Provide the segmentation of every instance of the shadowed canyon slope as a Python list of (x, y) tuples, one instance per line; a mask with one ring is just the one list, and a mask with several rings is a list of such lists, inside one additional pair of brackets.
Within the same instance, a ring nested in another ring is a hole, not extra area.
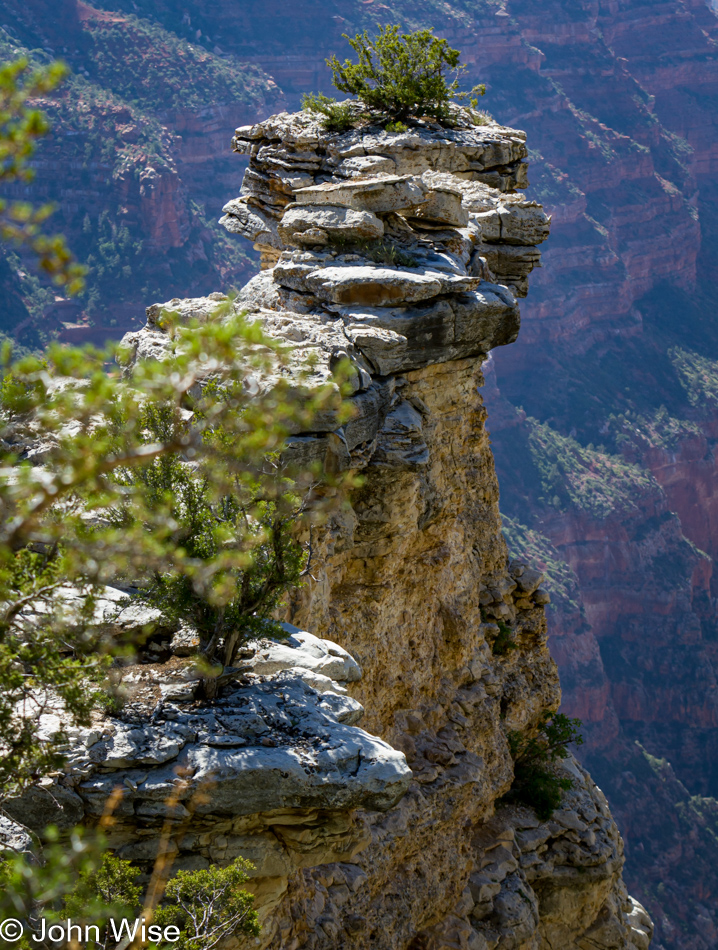
[[(96, 322), (124, 325), (147, 298), (208, 292), (250, 276), (254, 262), (213, 228), (228, 194), (236, 192), (242, 164), (227, 151), (231, 129), (311, 90), (331, 91), (323, 58), (346, 47), (340, 35), (393, 20), (411, 27), (430, 25), (463, 51), (472, 80), (487, 82), (486, 108), (501, 122), (527, 131), (532, 161), (528, 196), (541, 200), (552, 217), (552, 233), (543, 250), (543, 268), (533, 274), (518, 342), (495, 353), (484, 390), (510, 548), (548, 568), (554, 602), (549, 615), (552, 651), (560, 666), (566, 711), (584, 718), (587, 741), (582, 757), (606, 792), (626, 839), (628, 884), (655, 916), (658, 948), (710, 950), (718, 945), (718, 705), (714, 559), (718, 545), (718, 486), (714, 448), (718, 432), (718, 332), (715, 315), (718, 239), (718, 19), (704, 2), (550, 2), (463, 0), (382, 3), (190, 0), (180, 9), (170, 0), (103, 0), (92, 6), (66, 1), (61, 18), (42, 16), (46, 6), (5, 0), (0, 6), (8, 51), (22, 47), (64, 55), (79, 75), (69, 97), (52, 107), (60, 134), (38, 151), (38, 189), (65, 205), (56, 222), (80, 251), (104, 267), (94, 301), (81, 301)], [(24, 307), (73, 323), (72, 305), (44, 300), (9, 268), (3, 284), (21, 292), (6, 328), (30, 321)], [(134, 49), (130, 70), (119, 66)]]

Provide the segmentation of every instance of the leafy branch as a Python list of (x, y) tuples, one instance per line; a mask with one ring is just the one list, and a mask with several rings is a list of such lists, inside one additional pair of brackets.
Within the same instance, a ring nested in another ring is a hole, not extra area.
[[(29, 61), (24, 57), (0, 67), (0, 184), (5, 185), (15, 182), (30, 182), (34, 176), (29, 162), (35, 151), (37, 141), (50, 131), (49, 123), (41, 111), (28, 105), (29, 100), (51, 93), (67, 75), (68, 69), (59, 62), (45, 67), (31, 70)], [(51, 276), (56, 284), (64, 286), (71, 295), (83, 290), (85, 268), (76, 263), (62, 236), (45, 234), (43, 226), (54, 209), (49, 203), (36, 208), (31, 203), (0, 198), (0, 238), (26, 247), (36, 255), (41, 269)]]

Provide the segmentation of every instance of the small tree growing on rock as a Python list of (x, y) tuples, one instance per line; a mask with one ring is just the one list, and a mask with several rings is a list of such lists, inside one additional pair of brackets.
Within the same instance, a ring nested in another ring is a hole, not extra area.
[(572, 779), (556, 774), (556, 764), (567, 755), (569, 744), (581, 745), (584, 739), (579, 732), (581, 721), (563, 714), (544, 711), (536, 735), (527, 739), (519, 731), (511, 731), (508, 736), (509, 747), (514, 763), (514, 782), (505, 800), (519, 802), (533, 808), (540, 820), (547, 820), (560, 804), (563, 791), (573, 788)]
[[(343, 63), (334, 55), (326, 61), (332, 70), (333, 84), (338, 90), (354, 96), (374, 115), (390, 122), (392, 130), (401, 132), (405, 119), (431, 117), (446, 125), (452, 122), (452, 101), (469, 99), (474, 110), (478, 103), (477, 96), (485, 94), (485, 86), (477, 85), (469, 92), (460, 91), (459, 75), (467, 68), (460, 61), (461, 52), (450, 47), (447, 40), (435, 37), (431, 29), (418, 30), (413, 33), (401, 33), (399, 25), (388, 25), (380, 28), (376, 37), (370, 37), (366, 31), (352, 38), (343, 34), (359, 58), (357, 63), (347, 59)], [(321, 95), (308, 95), (303, 99), (303, 108), (325, 114), (327, 129), (339, 131), (350, 127), (357, 117), (348, 103), (340, 103)], [(452, 71), (455, 78), (449, 82), (447, 77)]]
[[(306, 509), (291, 479), (286, 476), (278, 459), (264, 459), (261, 473), (246, 470), (231, 477), (231, 492), (219, 495), (213, 485), (213, 465), (191, 464), (175, 455), (166, 455), (141, 468), (122, 472), (119, 479), (126, 485), (142, 485), (149, 507), (154, 511), (164, 509), (173, 528), (174, 540), (193, 569), (157, 570), (139, 596), (161, 612), (166, 621), (188, 624), (199, 632), (204, 657), (210, 664), (219, 656), (224, 667), (233, 665), (239, 647), (251, 637), (282, 635), (282, 629), (270, 619), (286, 592), (299, 584), (306, 559), (305, 549), (292, 537), (292, 529)], [(147, 406), (144, 412), (147, 444), (176, 438), (182, 424), (170, 407)], [(208, 433), (215, 442), (227, 435), (215, 430)], [(205, 689), (211, 689), (212, 678), (205, 680)]]

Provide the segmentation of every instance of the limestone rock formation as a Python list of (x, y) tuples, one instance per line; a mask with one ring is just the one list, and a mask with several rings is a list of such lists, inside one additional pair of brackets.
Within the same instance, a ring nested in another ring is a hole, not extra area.
[[(157, 853), (168, 791), (180, 780), (181, 830), (170, 843), (179, 867), (198, 867), (244, 854), (257, 866), (253, 882), (263, 926), (261, 946), (275, 950), (340, 947), (397, 950), (534, 950), (540, 947), (646, 950), (653, 925), (622, 884), (623, 845), (602, 793), (571, 757), (562, 766), (574, 785), (550, 821), (539, 821), (531, 809), (501, 803), (514, 778), (506, 733), (531, 731), (561, 700), (556, 667), (547, 650), (542, 575), (509, 558), (500, 528), (497, 484), (481, 398), (481, 363), (492, 348), (515, 341), (519, 326), (518, 304), (549, 223), (540, 206), (514, 193), (526, 182), (526, 137), (515, 129), (459, 121), (451, 131), (426, 121), (399, 135), (371, 127), (340, 134), (325, 132), (316, 117), (281, 114), (236, 132), (235, 147), (251, 156), (240, 196), (225, 206), (225, 227), (257, 243), (264, 267), (233, 303), (261, 320), (267, 332), (294, 345), (297, 363), (313, 352), (316, 379), (327, 379), (339, 359), (351, 362), (354, 416), (342, 427), (329, 415), (292, 439), (288, 450), (338, 469), (362, 470), (363, 484), (313, 541), (313, 581), (291, 597), (289, 640), (253, 644), (213, 705), (195, 704), (190, 680), (192, 631), (171, 631), (124, 680), (136, 690), (123, 713), (76, 737), (63, 793), (90, 818), (98, 815), (113, 788), (124, 788), (113, 844), (137, 862), (150, 862)], [(165, 341), (155, 305), (145, 328), (125, 339), (131, 355), (162, 355)], [(166, 306), (202, 320), (221, 312), (221, 294)], [(495, 647), (508, 628), (513, 649)]]

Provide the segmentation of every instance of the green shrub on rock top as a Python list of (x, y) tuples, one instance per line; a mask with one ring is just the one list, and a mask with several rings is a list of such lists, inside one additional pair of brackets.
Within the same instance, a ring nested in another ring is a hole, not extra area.
[(351, 104), (338, 102), (333, 98), (320, 94), (309, 93), (304, 95), (302, 99), (302, 110), (323, 114), (325, 118), (324, 123), (325, 129), (329, 131), (344, 132), (351, 128), (357, 117)]
[[(326, 61), (332, 70), (333, 85), (340, 91), (356, 97), (370, 112), (389, 120), (388, 131), (404, 130), (404, 119), (430, 117), (444, 123), (450, 123), (452, 118), (451, 102), (469, 98), (473, 108), (485, 91), (484, 85), (475, 86), (470, 93), (461, 91), (458, 76), (466, 67), (460, 64), (460, 52), (450, 47), (447, 40), (434, 37), (432, 29), (423, 29), (410, 33), (401, 33), (398, 24), (379, 27), (379, 33), (373, 38), (365, 31), (352, 38), (343, 34), (359, 58), (357, 63), (347, 59), (343, 63), (334, 55)], [(351, 127), (355, 117), (350, 106), (321, 95), (309, 95), (303, 99), (303, 109), (325, 114), (327, 128), (338, 131)], [(446, 76), (453, 72), (455, 78), (450, 83)]]

